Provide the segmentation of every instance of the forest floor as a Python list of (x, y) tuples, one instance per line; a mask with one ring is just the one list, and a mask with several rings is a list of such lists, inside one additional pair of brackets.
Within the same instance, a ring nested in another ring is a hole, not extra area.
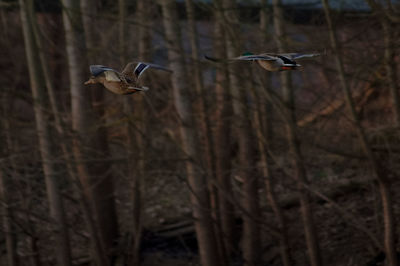
[[(356, 159), (350, 159), (332, 155), (322, 158), (314, 155), (306, 162), (310, 165), (308, 174), (312, 182), (312, 188), (326, 196), (331, 197), (332, 202), (328, 202), (315, 195), (313, 205), (314, 217), (324, 264), (328, 266), (341, 265), (352, 266), (367, 265), (378, 253), (369, 235), (375, 236), (382, 244), (382, 210), (378, 191), (371, 178), (367, 167), (360, 169), (360, 162)], [(152, 188), (157, 197), (152, 197), (145, 212), (147, 217), (146, 228), (149, 232), (160, 231), (169, 231), (173, 236), (154, 244), (152, 237), (143, 240), (148, 244), (143, 253), (143, 266), (199, 265), (195, 244), (191, 243), (195, 240), (193, 227), (190, 223), (190, 207), (186, 182), (173, 177), (170, 181), (163, 180), (160, 184), (152, 184)], [(301, 218), (293, 186), (293, 182), (278, 173), (276, 190), (285, 212), (288, 223), (288, 229), (290, 238), (291, 252), (296, 265), (308, 265), (307, 255)], [(264, 198), (260, 197), (266, 222), (263, 232), (262, 257), (265, 265), (281, 265), (277, 238), (271, 237), (269, 225), (274, 225), (274, 218)], [(399, 217), (400, 211), (398, 203), (400, 198), (396, 191), (400, 191), (400, 181), (394, 180), (392, 191), (396, 217)], [(241, 265), (240, 261), (236, 260), (232, 265)], [(259, 195), (263, 195), (262, 189)], [(181, 221), (189, 221), (188, 224)]]

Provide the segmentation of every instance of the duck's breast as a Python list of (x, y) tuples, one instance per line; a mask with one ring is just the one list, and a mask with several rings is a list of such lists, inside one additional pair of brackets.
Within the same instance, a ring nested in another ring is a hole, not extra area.
[(104, 84), (105, 88), (112, 92), (116, 94), (124, 94), (125, 90), (124, 88), (124, 84), (122, 82), (110, 81), (105, 81)]
[(280, 60), (272, 61), (268, 61), (258, 60), (257, 63), (263, 68), (269, 71), (279, 71), (280, 69), (281, 64), (278, 61)]

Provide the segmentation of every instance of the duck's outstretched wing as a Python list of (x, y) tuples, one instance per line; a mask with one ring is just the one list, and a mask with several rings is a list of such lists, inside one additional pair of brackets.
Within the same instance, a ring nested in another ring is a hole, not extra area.
[(262, 54), (258, 55), (245, 55), (233, 58), (224, 59), (220, 59), (204, 55), (204, 58), (210, 61), (217, 62), (225, 62), (244, 61), (253, 61), (257, 60), (270, 61), (276, 61), (277, 59), (278, 58), (265, 54)]
[(146, 70), (149, 68), (152, 68), (161, 70), (169, 72), (173, 72), (173, 71), (167, 68), (156, 64), (143, 62), (138, 62), (136, 66), (133, 71), (137, 79), (139, 79), (139, 78), (144, 72)]
[(107, 81), (121, 81), (121, 74), (117, 71), (111, 68), (101, 65), (90, 65), (90, 71), (93, 76), (96, 77), (102, 74), (104, 74), (106, 78)]
[(232, 60), (236, 60), (251, 61), (257, 60), (268, 61), (276, 61), (277, 59), (276, 57), (266, 54), (259, 54), (257, 55), (244, 55), (234, 58), (232, 58)]
[(308, 58), (311, 58), (316, 57), (321, 55), (318, 53), (311, 53), (307, 54), (303, 53), (288, 53), (286, 54), (279, 54), (279, 55), (287, 57), (291, 59), (296, 60)]
[(113, 71), (118, 73), (119, 72), (113, 69), (108, 67), (107, 67), (103, 65), (90, 65), (90, 71), (92, 75), (96, 77), (97, 76), (98, 76), (104, 72), (107, 71)]

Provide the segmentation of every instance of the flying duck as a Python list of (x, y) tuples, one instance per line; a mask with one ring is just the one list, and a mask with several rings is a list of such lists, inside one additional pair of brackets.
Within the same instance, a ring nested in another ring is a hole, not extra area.
[[(295, 60), (315, 57), (320, 55), (318, 54), (312, 54), (294, 53), (276, 54), (268, 53), (258, 54), (246, 53), (241, 56), (227, 59), (227, 61), (254, 61), (258, 63), (261, 67), (269, 71), (274, 71), (295, 70), (302, 65), (297, 64)], [(211, 61), (218, 62), (224, 61), (225, 60), (218, 59), (204, 55), (206, 59)]]
[(112, 92), (116, 94), (124, 95), (131, 94), (141, 91), (147, 91), (149, 87), (141, 86), (139, 80), (139, 79), (146, 69), (151, 68), (172, 72), (171, 70), (155, 64), (140, 62), (131, 62), (127, 64), (122, 72), (119, 72), (111, 68), (101, 65), (90, 65), (90, 71), (92, 75), (89, 80), (84, 83), (85, 85), (92, 84), (101, 83), (107, 89)]

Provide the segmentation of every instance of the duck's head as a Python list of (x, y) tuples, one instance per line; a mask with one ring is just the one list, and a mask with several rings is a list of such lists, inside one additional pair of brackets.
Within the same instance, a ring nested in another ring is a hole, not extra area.
[(246, 52), (241, 55), (244, 56), (254, 55), (254, 53), (250, 52)]
[(97, 77), (93, 76), (91, 76), (84, 84), (84, 85), (93, 84), (99, 83), (99, 81)]

